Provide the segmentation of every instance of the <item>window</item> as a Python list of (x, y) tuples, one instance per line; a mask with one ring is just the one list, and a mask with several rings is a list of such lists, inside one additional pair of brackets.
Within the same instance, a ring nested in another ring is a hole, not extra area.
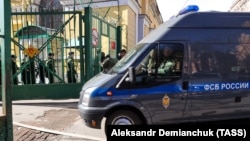
[(182, 71), (183, 58), (184, 48), (182, 44), (175, 44), (171, 43), (165, 44), (167, 43), (163, 43), (161, 44), (156, 44), (145, 56), (136, 68), (136, 79), (138, 83), (138, 84), (142, 84), (144, 85), (150, 83), (154, 83), (155, 81), (159, 81), (159, 80), (163, 82), (179, 79), (181, 77)]
[(232, 44), (228, 45), (222, 44), (215, 45), (217, 44), (209, 44), (207, 45), (199, 45), (193, 46), (191, 58), (193, 64), (194, 64), (199, 75), (210, 76), (226, 76), (245, 75), (249, 75), (249, 63), (248, 59), (249, 57), (247, 49), (245, 50), (244, 51), (246, 45), (242, 44), (238, 45)]

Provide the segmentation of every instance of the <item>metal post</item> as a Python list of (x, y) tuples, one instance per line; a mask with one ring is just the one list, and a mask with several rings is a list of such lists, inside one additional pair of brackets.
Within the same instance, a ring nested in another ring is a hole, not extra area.
[(122, 45), (122, 26), (117, 26), (117, 33), (116, 31), (117, 35), (116, 33), (117, 39), (117, 55), (118, 57), (118, 53), (121, 51)]
[(6, 123), (7, 127), (5, 131), (6, 131), (6, 141), (13, 141), (13, 128), (12, 113), (11, 90), (12, 92), (11, 81), (13, 79), (9, 79), (12, 77), (11, 72), (11, 26), (10, 28), (11, 22), (11, 1), (9, 0), (0, 0), (0, 15), (3, 19), (5, 19), (0, 22), (0, 32), (1, 38), (0, 36), (1, 56), (1, 65), (2, 71), (1, 73), (2, 77), (1, 82), (2, 80), (2, 100), (3, 110), (3, 114), (6, 115)]
[[(84, 49), (85, 45), (83, 47), (83, 41), (82, 43), (83, 39), (82, 41), (83, 37), (82, 32), (83, 31), (82, 28), (82, 21), (83, 23), (82, 18), (82, 14), (80, 11), (79, 16), (79, 32), (80, 30), (79, 35), (79, 43), (81, 48), (80, 49), (80, 61), (83, 62), (84, 62), (84, 58), (83, 55), (85, 55)], [(83, 63), (80, 63), (80, 68), (81, 68), (80, 72), (80, 76), (81, 80), (80, 82), (83, 83), (85, 80), (84, 76), (85, 72), (85, 68)]]
[(86, 57), (85, 62), (86, 70), (85, 68), (86, 72), (86, 81), (93, 77), (94, 75), (94, 71), (93, 69), (94, 67), (92, 59), (92, 52), (93, 48), (92, 43), (92, 8), (90, 7), (86, 7), (85, 10), (84, 20), (85, 24), (84, 23), (85, 27), (85, 35), (84, 33), (85, 37), (85, 41), (84, 39), (85, 45), (85, 57)]

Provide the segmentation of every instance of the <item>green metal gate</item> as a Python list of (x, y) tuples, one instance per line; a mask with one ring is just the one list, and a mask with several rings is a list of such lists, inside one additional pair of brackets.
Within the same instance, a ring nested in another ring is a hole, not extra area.
[(85, 9), (85, 15), (83, 19), (84, 19), (85, 27), (85, 35), (92, 35), (90, 36), (84, 36), (86, 37), (85, 44), (86, 42), (86, 47), (90, 47), (89, 48), (85, 48), (86, 58), (86, 70), (89, 70), (86, 76), (86, 80), (90, 79), (92, 77), (101, 71), (100, 65), (101, 57), (101, 53), (104, 52), (106, 56), (108, 54), (112, 57), (116, 59), (117, 59), (117, 55), (118, 53), (121, 49), (122, 44), (121, 39), (121, 26), (109, 23), (106, 21), (102, 20), (99, 16), (92, 13), (92, 8), (88, 7), (86, 8)]
[[(54, 99), (77, 98), (79, 97), (79, 93), (83, 84), (92, 77), (101, 71), (99, 61), (100, 63), (101, 52), (104, 52), (116, 58), (121, 43), (120, 36), (120, 27), (109, 23), (92, 14), (92, 8), (88, 7), (83, 11), (45, 11), (45, 10), (25, 12), (12, 12), (11, 15), (12, 32), (11, 39), (11, 54), (16, 57), (17, 70), (12, 77), (12, 96), (13, 100), (30, 99)], [(49, 54), (54, 53), (54, 69), (51, 69), (47, 63), (49, 60)], [(73, 76), (76, 78), (76, 82), (69, 82)], [(73, 58), (69, 59), (70, 53), (74, 52)], [(73, 63), (73, 68), (69, 68), (69, 62)], [(18, 79), (18, 84), (14, 83), (16, 79)]]
[[(44, 10), (38, 11), (22, 12), (16, 11), (10, 8), (10, 1), (6, 1), (0, 0), (0, 9), (5, 11), (1, 13), (4, 18), (3, 26), (0, 22), (0, 26), (1, 70), (1, 96), (2, 108), (0, 118), (0, 140), (13, 141), (12, 110), (12, 100), (33, 99), (55, 99), (78, 98), (82, 86), (85, 82), (96, 74), (100, 72), (100, 68), (99, 64), (101, 51), (104, 51), (116, 58), (116, 54), (120, 50), (121, 44), (121, 27), (110, 24), (100, 19), (96, 16), (92, 15), (92, 8), (85, 8), (84, 14), (80, 11), (48, 11)], [(77, 82), (69, 82), (69, 78), (73, 76), (68, 73), (70, 63), (72, 67), (72, 62), (74, 63), (73, 67), (76, 73), (77, 78)], [(53, 69), (48, 64), (50, 54), (54, 54)], [(9, 60), (14, 59), (17, 66), (13, 67)], [(13, 68), (19, 68), (14, 72)], [(17, 78), (17, 83), (14, 82)], [(71, 55), (73, 58), (69, 59)]]
[[(68, 98), (77, 98), (82, 85), (84, 82), (84, 68), (83, 63), (84, 49), (82, 40), (79, 40), (79, 37), (82, 37), (82, 13), (75, 11), (64, 12), (56, 11), (42, 11), (34, 12), (13, 12), (11, 20), (12, 24), (12, 39), (11, 54), (16, 56), (16, 62), (18, 67), (17, 71), (13, 75), (11, 80), (18, 79), (18, 84), (16, 84), (12, 81), (12, 91), (13, 99), (38, 99), (51, 98), (55, 99)], [(67, 64), (67, 60), (69, 52), (74, 52), (73, 60), (74, 66), (73, 70), (77, 73), (70, 76), (72, 77), (77, 77), (77, 81), (73, 83), (68, 83), (67, 72), (68, 71)], [(51, 53), (54, 54), (53, 64), (54, 64), (53, 70), (46, 64)], [(49, 74), (54, 81), (49, 81), (50, 79)]]

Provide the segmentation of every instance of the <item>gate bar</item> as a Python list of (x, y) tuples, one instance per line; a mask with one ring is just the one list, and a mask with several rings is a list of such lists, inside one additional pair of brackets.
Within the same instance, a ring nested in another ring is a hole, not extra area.
[[(4, 131), (6, 132), (1, 134), (6, 138), (3, 140), (9, 141), (13, 141), (13, 132), (12, 113), (12, 103), (11, 99), (12, 91), (11, 80), (13, 79), (9, 79), (12, 77), (11, 72), (11, 26), (10, 28), (11, 22), (11, 17), (10, 19), (11, 11), (11, 0), (0, 0), (0, 5), (4, 6), (2, 7), (0, 6), (2, 11), (0, 13), (2, 13), (1, 18), (2, 16), (4, 20), (0, 24), (0, 35), (4, 35), (4, 38), (0, 38), (1, 54), (1, 64), (2, 72), (1, 70), (2, 82), (2, 101), (3, 113), (6, 117), (6, 121), (4, 125), (6, 126)], [(3, 128), (5, 127), (0, 127)]]

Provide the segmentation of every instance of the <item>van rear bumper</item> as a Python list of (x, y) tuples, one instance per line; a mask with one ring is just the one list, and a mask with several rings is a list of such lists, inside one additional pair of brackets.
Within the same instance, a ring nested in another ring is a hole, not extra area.
[[(78, 105), (78, 110), (81, 117), (84, 120), (84, 124), (89, 127), (92, 128), (101, 129), (101, 123), (104, 116), (104, 114), (106, 110), (102, 107), (88, 107), (81, 104)], [(95, 122), (95, 124), (92, 123)]]

